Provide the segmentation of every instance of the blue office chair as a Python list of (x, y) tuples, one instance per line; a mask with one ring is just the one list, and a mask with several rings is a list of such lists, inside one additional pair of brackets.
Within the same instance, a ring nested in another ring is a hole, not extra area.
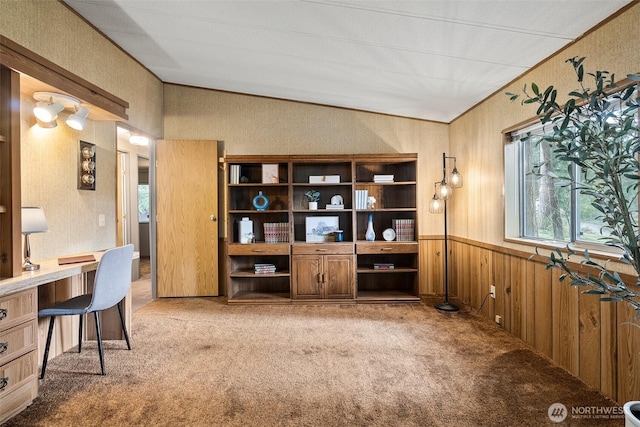
[(93, 293), (77, 296), (44, 309), (38, 312), (39, 317), (50, 317), (48, 333), (41, 372), (40, 379), (44, 378), (55, 319), (57, 316), (74, 315), (80, 316), (78, 353), (81, 353), (83, 322), (83, 315), (94, 312), (101, 369), (101, 374), (105, 376), (104, 359), (99, 316), (99, 312), (117, 305), (122, 327), (128, 349), (131, 351), (131, 347), (122, 310), (121, 303), (131, 286), (131, 272), (133, 253), (133, 244), (109, 249), (102, 255), (95, 276)]

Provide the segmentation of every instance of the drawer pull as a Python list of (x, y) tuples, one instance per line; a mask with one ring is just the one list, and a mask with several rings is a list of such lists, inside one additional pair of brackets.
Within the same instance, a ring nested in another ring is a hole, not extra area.
[(8, 314), (8, 310), (6, 309), (0, 309), (0, 321), (5, 319), (6, 318)]
[(9, 381), (9, 377), (2, 377), (4, 378), (0, 378), (0, 392), (4, 390), (8, 385)]
[(265, 252), (263, 251), (265, 250), (258, 249), (253, 249), (252, 252), (259, 253)]
[(8, 342), (0, 342), (0, 355), (1, 355), (5, 354), (8, 350), (9, 344)]
[(384, 247), (380, 249), (382, 250), (380, 251), (390, 251), (393, 249), (389, 247)]
[(316, 249), (316, 252), (325, 252), (328, 250), (326, 249), (318, 248), (320, 249)]

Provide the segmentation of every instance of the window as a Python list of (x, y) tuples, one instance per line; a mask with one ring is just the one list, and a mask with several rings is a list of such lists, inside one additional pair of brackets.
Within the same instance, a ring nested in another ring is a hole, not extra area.
[(149, 189), (149, 184), (138, 184), (138, 214), (140, 223), (149, 223), (150, 210)]
[[(590, 244), (603, 244), (612, 231), (601, 217), (601, 213), (592, 205), (593, 197), (580, 192), (579, 187), (582, 179), (593, 176), (591, 170), (581, 170), (575, 163), (563, 160), (554, 151), (553, 146), (542, 138), (552, 125), (548, 125), (546, 130), (540, 123), (510, 133), (510, 139), (505, 147), (505, 229), (507, 238), (520, 238), (558, 243), (576, 243), (580, 246), (586, 246)], [(635, 200), (637, 196), (633, 179), (626, 178), (623, 186), (629, 200)], [(633, 213), (637, 219), (638, 211), (636, 203)]]

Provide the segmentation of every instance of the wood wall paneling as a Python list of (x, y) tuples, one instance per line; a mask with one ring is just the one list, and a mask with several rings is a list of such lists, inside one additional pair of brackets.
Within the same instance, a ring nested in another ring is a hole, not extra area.
[[(628, 324), (633, 320), (633, 310), (626, 304), (601, 302), (597, 296), (582, 293), (583, 288), (571, 287), (567, 281), (559, 282), (560, 271), (547, 268), (544, 259), (529, 259), (529, 254), (482, 243), (453, 238), (450, 242), (452, 259), (450, 281), (451, 296), (465, 303), (471, 302), (472, 310), (478, 309), (493, 283), (496, 287), (496, 301), (486, 301), (480, 314), (493, 321), (496, 314), (502, 316), (504, 329), (525, 342), (588, 384), (619, 403), (635, 399), (640, 395), (640, 329)], [(432, 260), (439, 255), (427, 252), (441, 250), (441, 240), (422, 240), (422, 268), (430, 264), (429, 276), (433, 276), (435, 268)], [(440, 294), (442, 287), (422, 287), (421, 292), (425, 290)], [(635, 278), (624, 278), (632, 283)]]
[(579, 328), (578, 289), (565, 283), (559, 282), (560, 271), (556, 269), (551, 269), (551, 281), (549, 285), (551, 287), (552, 319), (552, 358), (558, 363), (566, 368), (574, 375), (579, 375), (578, 339), (579, 335)]

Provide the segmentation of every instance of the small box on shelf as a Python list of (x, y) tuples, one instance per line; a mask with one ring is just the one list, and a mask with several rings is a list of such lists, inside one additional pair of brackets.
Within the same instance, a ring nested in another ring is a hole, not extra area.
[(340, 183), (340, 176), (338, 175), (325, 175), (321, 176), (309, 176), (309, 183)]

